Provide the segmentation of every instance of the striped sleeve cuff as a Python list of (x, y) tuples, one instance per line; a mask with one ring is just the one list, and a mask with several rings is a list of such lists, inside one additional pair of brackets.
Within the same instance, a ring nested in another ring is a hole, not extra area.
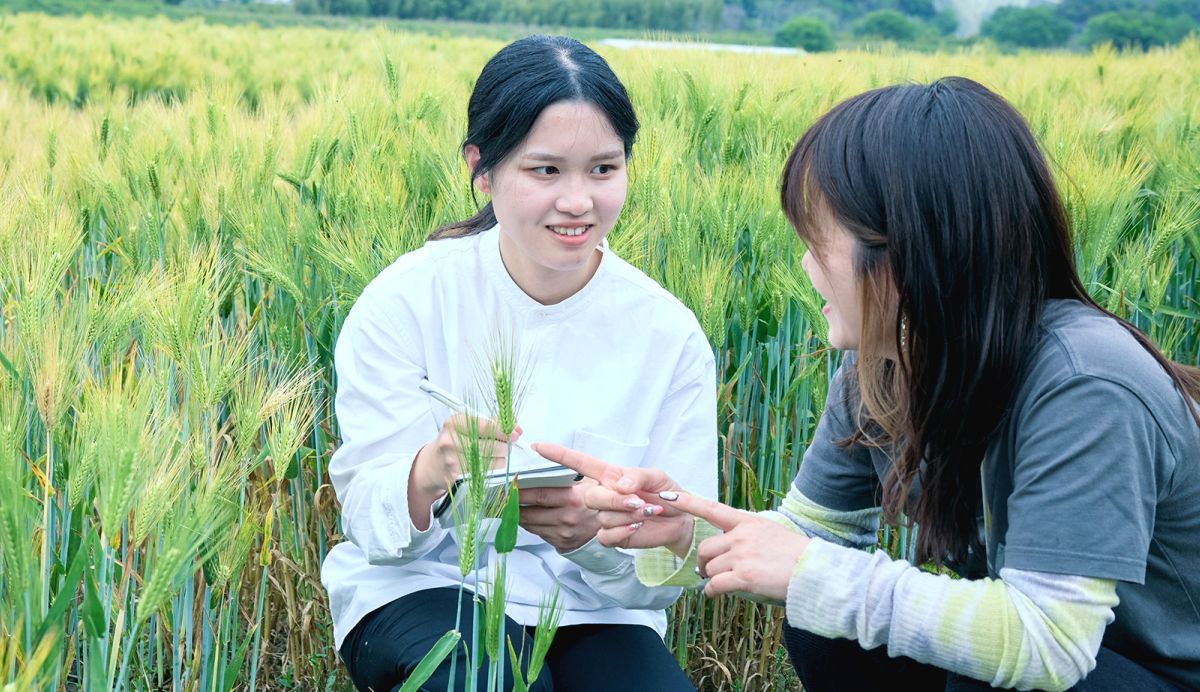
[(692, 543), (686, 556), (681, 558), (665, 547), (640, 550), (635, 555), (635, 568), (638, 579), (646, 586), (670, 586), (693, 587), (703, 582), (696, 570), (698, 564), (697, 551), (698, 545), (706, 539), (722, 532), (704, 520), (696, 518), (694, 522), (694, 529)]

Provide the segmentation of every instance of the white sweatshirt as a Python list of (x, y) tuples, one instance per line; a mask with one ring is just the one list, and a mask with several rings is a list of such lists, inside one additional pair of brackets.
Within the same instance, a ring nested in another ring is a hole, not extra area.
[[(459, 586), (457, 541), (448, 514), (421, 533), (408, 516), (407, 483), (416, 452), (434, 439), (450, 411), (417, 388), (423, 376), (463, 398), (477, 392), (480, 366), (499, 333), (513, 334), (529, 361), (528, 393), (517, 415), (525, 442), (556, 442), (619, 465), (660, 467), (692, 492), (713, 498), (717, 481), (715, 365), (712, 352), (693, 314), (669, 293), (606, 248), (596, 274), (578, 293), (556, 305), (542, 305), (525, 294), (508, 275), (500, 256), (498, 227), (470, 237), (435, 241), (401, 257), (368, 285), (345, 321), (336, 348), (337, 395), (336, 408), (342, 444), (331, 460), (330, 474), (342, 508), (342, 524), (347, 540), (332, 549), (323, 563), (321, 579), (329, 593), (337, 646), (366, 614), (398, 598), (423, 589)], [(507, 614), (520, 624), (536, 624), (540, 602), (558, 585), (563, 625), (590, 623), (642, 624), (665, 632), (664, 609), (680, 595), (676, 587), (646, 587), (636, 578), (631, 554), (591, 543), (564, 555), (539, 538), (521, 529), (515, 551), (508, 556)], [(481, 553), (481, 584), (499, 562), (490, 544)]]

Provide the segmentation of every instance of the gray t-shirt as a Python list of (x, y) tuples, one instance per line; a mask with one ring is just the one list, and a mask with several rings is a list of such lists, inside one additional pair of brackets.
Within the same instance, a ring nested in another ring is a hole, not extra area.
[[(1077, 300), (1048, 301), (1035, 352), (1022, 375), (1008, 414), (992, 436), (981, 471), (987, 575), (997, 579), (1001, 567), (1117, 580), (1120, 603), (1102, 644), (1189, 688), (1200, 689), (1200, 431), (1183, 397), (1157, 362), (1115, 320)], [(887, 450), (836, 446), (853, 433), (854, 416), (846, 385), (851, 354), (831, 384), (824, 413), (796, 480), (797, 489), (816, 503), (841, 511), (877, 506), (890, 460)]]

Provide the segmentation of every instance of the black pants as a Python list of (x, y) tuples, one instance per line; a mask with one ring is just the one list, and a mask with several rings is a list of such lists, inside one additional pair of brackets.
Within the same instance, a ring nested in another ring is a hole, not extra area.
[[(636, 681), (639, 689), (669, 692), (695, 689), (655, 631), (647, 627), (635, 625), (577, 625), (559, 627), (533, 690), (546, 692), (557, 689), (573, 692), (628, 690), (629, 681)], [(339, 651), (358, 689), (385, 692), (398, 687), (443, 634), (454, 626), (460, 596), (457, 588), (443, 588), (414, 592), (364, 616), (346, 638)], [(461, 644), (420, 689), (436, 692), (467, 689), (468, 660)], [(505, 617), (505, 632), (518, 652), (524, 651), (523, 664), (532, 649), (534, 630)], [(472, 594), (463, 591), (461, 631), (469, 648), (473, 617)], [(486, 657), (479, 673), (477, 690), (487, 690), (486, 676), (488, 667)], [(505, 689), (511, 689), (510, 663), (505, 656)], [(451, 659), (456, 657), (453, 686), (449, 688)]]
[[(958, 692), (993, 689), (988, 683), (961, 676), (904, 657), (890, 658), (885, 646), (866, 651), (853, 640), (825, 638), (784, 624), (784, 640), (789, 656), (806, 691), (812, 692), (902, 689), (918, 691), (931, 690)], [(1106, 648), (1101, 648), (1097, 657), (1097, 665), (1086, 678), (1072, 688), (1081, 692), (1179, 692), (1179, 688), (1123, 656)]]

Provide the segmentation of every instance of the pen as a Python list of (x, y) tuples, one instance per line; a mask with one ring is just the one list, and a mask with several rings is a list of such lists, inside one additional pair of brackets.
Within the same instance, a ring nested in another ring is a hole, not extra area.
[[(448, 391), (430, 382), (427, 378), (423, 378), (419, 384), (419, 388), (441, 403), (446, 406), (454, 412), (460, 414), (473, 415), (479, 418), (488, 418), (468, 409), (465, 404)], [(528, 451), (526, 447), (519, 441), (512, 441), (512, 446), (516, 448)]]

